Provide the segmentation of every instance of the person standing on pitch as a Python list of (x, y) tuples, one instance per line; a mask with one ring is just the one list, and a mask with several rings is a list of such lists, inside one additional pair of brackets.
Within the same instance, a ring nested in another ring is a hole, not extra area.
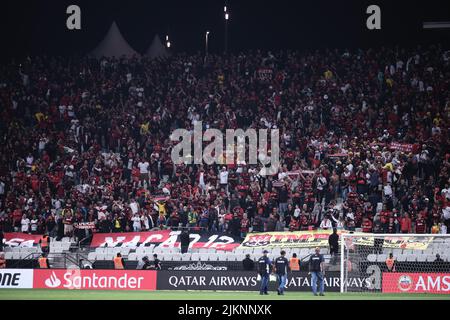
[(276, 259), (274, 265), (275, 263), (275, 270), (279, 284), (279, 286), (277, 290), (279, 296), (280, 295), (284, 295), (284, 292), (287, 280), (287, 275), (289, 267), (289, 262), (285, 256), (286, 252), (283, 250), (280, 252), (281, 256)]
[(311, 274), (312, 278), (312, 290), (315, 296), (317, 296), (317, 280), (319, 280), (320, 296), (324, 296), (324, 274), (325, 276), (324, 267), (324, 258), (322, 254), (320, 254), (320, 248), (316, 247), (315, 250), (315, 254), (311, 255), (310, 259), (309, 260), (309, 273)]
[(268, 256), (267, 257), (268, 251), (266, 250), (263, 251), (263, 255), (258, 261), (258, 271), (261, 278), (260, 295), (264, 295), (262, 294), (268, 295), (268, 290), (269, 278), (271, 271), (272, 263)]

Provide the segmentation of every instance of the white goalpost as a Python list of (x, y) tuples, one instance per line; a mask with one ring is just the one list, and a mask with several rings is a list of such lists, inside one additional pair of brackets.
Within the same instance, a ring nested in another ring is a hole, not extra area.
[(435, 293), (450, 294), (450, 234), (379, 234), (357, 233), (341, 233), (340, 238), (340, 292), (375, 293)]

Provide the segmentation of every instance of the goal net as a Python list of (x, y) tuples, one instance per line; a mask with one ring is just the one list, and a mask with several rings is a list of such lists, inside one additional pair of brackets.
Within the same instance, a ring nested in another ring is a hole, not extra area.
[(383, 234), (343, 233), (340, 237), (340, 269), (341, 275), (340, 288), (341, 292), (378, 293), (435, 293), (450, 294), (450, 235), (432, 234), (423, 235), (415, 234)]

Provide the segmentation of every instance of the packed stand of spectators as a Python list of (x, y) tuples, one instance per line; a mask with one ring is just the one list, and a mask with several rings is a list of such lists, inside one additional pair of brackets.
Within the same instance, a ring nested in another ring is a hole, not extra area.
[[(6, 232), (13, 231), (54, 236), (78, 236), (76, 225), (82, 222), (94, 223), (96, 232), (126, 232), (185, 227), (224, 232), (243, 237), (247, 232), (304, 230), (333, 228), (384, 233), (447, 233), (450, 221), (450, 206), (448, 130), (450, 105), (450, 53), (440, 46), (410, 48), (388, 48), (349, 51), (331, 50), (308, 52), (251, 52), (228, 56), (174, 55), (165, 60), (131, 59), (32, 57), (1, 66), (0, 79), (0, 226)], [(192, 129), (196, 121), (202, 121), (203, 128), (234, 129), (261, 128), (280, 129), (280, 170), (278, 174), (266, 177), (258, 175), (259, 165), (174, 165), (169, 155), (175, 143), (170, 141), (170, 134), (177, 128)], [(407, 147), (391, 148), (391, 142)]]

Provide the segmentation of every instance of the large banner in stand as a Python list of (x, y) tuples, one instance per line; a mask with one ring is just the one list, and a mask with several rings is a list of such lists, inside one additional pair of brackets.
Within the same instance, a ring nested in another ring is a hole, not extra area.
[(17, 232), (12, 232), (10, 233), (4, 233), (4, 237), (3, 242), (4, 246), (13, 247), (32, 247), (38, 244), (41, 239), (42, 239), (42, 235), (35, 235)]
[[(137, 232), (125, 233), (98, 233), (94, 234), (90, 247), (128, 247), (133, 248), (142, 246), (143, 247), (153, 245), (163, 248), (180, 248), (180, 237), (181, 231), (160, 230), (162, 231)], [(192, 248), (214, 249), (219, 250), (231, 251), (240, 245), (240, 241), (227, 234), (203, 232), (201, 231), (192, 231), (189, 233), (190, 241), (189, 247)]]
[[(280, 232), (253, 233), (249, 233), (241, 244), (239, 248), (270, 248), (274, 247), (293, 248), (303, 248), (328, 247), (328, 239), (332, 231), (330, 230), (314, 230), (310, 231)], [(379, 245), (385, 248), (396, 249), (425, 250), (432, 241), (434, 237), (384, 237), (384, 241)], [(346, 245), (350, 247), (355, 246), (375, 246), (375, 241), (374, 234), (364, 233), (352, 233), (359, 237), (348, 238)], [(339, 230), (337, 235), (346, 234), (351, 234), (347, 231)]]

